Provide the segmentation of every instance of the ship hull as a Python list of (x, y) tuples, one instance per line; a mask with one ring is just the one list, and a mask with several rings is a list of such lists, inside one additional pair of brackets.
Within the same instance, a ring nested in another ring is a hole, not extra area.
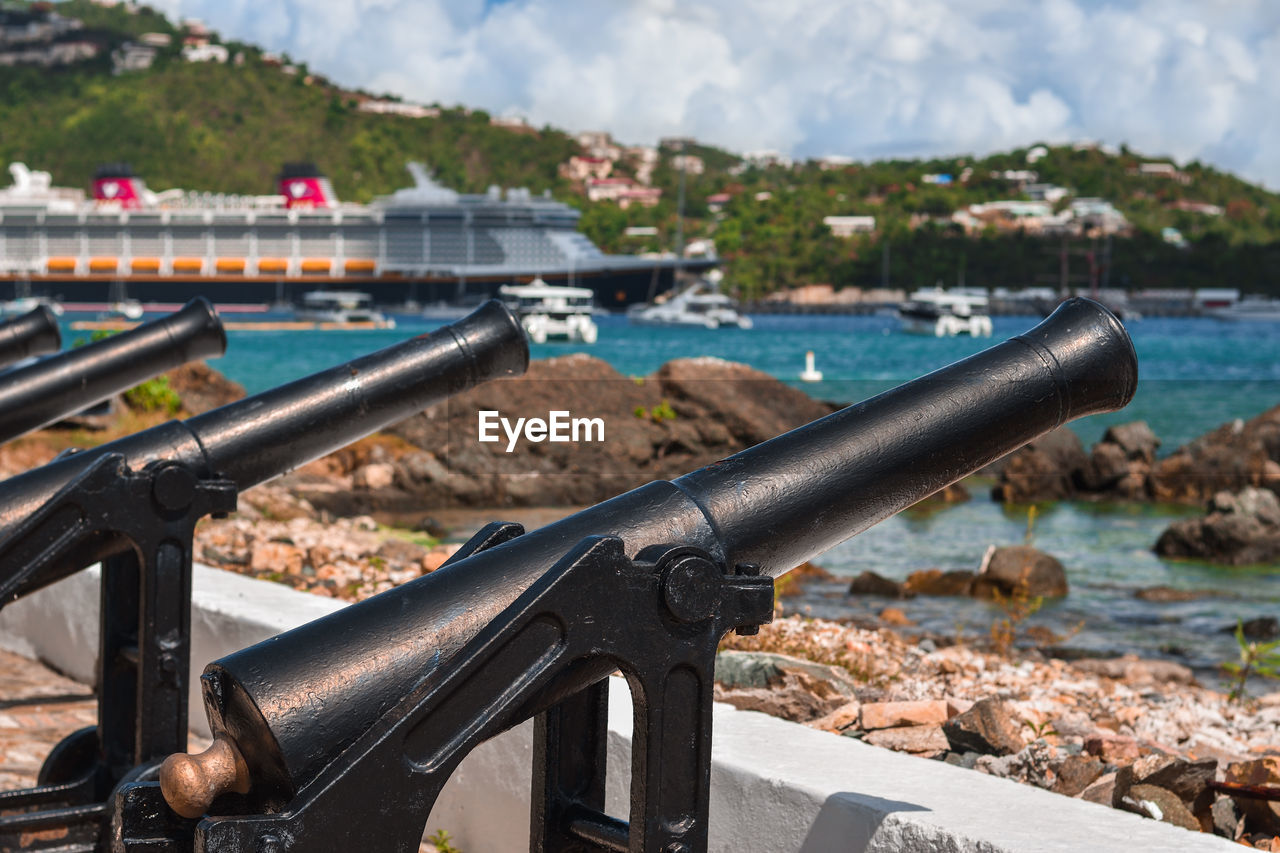
[[(48, 297), (67, 305), (93, 305), (135, 299), (146, 305), (180, 305), (196, 296), (205, 296), (217, 305), (246, 309), (262, 309), (278, 303), (297, 304), (308, 291), (337, 287), (370, 293), (378, 306), (472, 301), (479, 297), (494, 297), (500, 285), (532, 280), (540, 271), (530, 270), (497, 275), (457, 276), (300, 276), (284, 277), (229, 275), (156, 276), (152, 275), (0, 275), (0, 301), (26, 296)], [(673, 259), (656, 259), (646, 266), (636, 265), (623, 269), (578, 270), (571, 274), (540, 273), (548, 283), (592, 288), (598, 305), (612, 310), (651, 300), (653, 296), (673, 288), (675, 271), (698, 272), (715, 267), (715, 260), (688, 259), (677, 264)]]

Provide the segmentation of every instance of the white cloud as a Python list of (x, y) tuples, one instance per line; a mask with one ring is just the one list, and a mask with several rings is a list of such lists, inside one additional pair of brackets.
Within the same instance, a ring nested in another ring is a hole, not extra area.
[(159, 0), (173, 14), (201, 17), (225, 34), (287, 52), (343, 84), (388, 90), (412, 99), (469, 105), (571, 129), (607, 129), (624, 141), (651, 141), (664, 134), (689, 134), (737, 151), (777, 148), (800, 156), (830, 153), (872, 156), (982, 152), (1042, 141), (1095, 138), (1181, 159), (1200, 158), (1280, 188), (1280, 5), (1269, 0), (857, 0), (625, 0), (589, 4), (567, 0), (279, 0), (271, 5), (245, 0)]

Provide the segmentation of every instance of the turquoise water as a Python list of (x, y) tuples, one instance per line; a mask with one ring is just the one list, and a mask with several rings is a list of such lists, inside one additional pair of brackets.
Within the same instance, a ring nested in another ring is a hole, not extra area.
[[(826, 400), (850, 403), (929, 372), (1030, 328), (1035, 318), (997, 317), (993, 339), (931, 338), (901, 334), (893, 317), (775, 316), (756, 316), (754, 330), (697, 330), (632, 327), (621, 315), (600, 318), (600, 340), (595, 346), (552, 344), (532, 347), (534, 359), (581, 351), (604, 359), (625, 375), (645, 376), (673, 358), (707, 355), (743, 362)], [(1124, 412), (1077, 421), (1075, 427), (1087, 443), (1098, 440), (1107, 424), (1145, 418), (1169, 450), (1226, 421), (1251, 417), (1280, 402), (1280, 324), (1227, 323), (1205, 319), (1147, 319), (1130, 327), (1140, 359), (1140, 386), (1136, 398)], [(440, 324), (400, 316), (396, 330), (310, 333), (288, 332), (231, 332), (228, 354), (212, 364), (254, 393), (355, 357)], [(812, 349), (826, 381), (809, 385), (798, 381), (806, 350)]]
[[(1280, 568), (1229, 569), (1157, 559), (1150, 549), (1169, 521), (1188, 510), (1065, 503), (1043, 509), (1033, 529), (1034, 543), (1065, 562), (1072, 591), (1064, 600), (1049, 603), (1029, 621), (1069, 636), (1063, 645), (1099, 652), (1133, 652), (1171, 657), (1202, 669), (1235, 656), (1233, 639), (1220, 631), (1240, 619), (1280, 614)], [(579, 351), (605, 359), (624, 375), (646, 375), (673, 358), (708, 355), (743, 362), (828, 401), (857, 401), (952, 362), (1035, 325), (1035, 318), (996, 317), (993, 339), (938, 339), (903, 335), (891, 317), (805, 316), (758, 316), (753, 331), (636, 328), (619, 316), (600, 318), (600, 342), (592, 346), (534, 345), (535, 359)], [(1082, 420), (1073, 425), (1087, 444), (1099, 439), (1108, 424), (1144, 419), (1163, 440), (1164, 453), (1229, 420), (1252, 417), (1280, 402), (1280, 324), (1223, 322), (1196, 318), (1154, 319), (1130, 325), (1140, 363), (1140, 386), (1135, 399), (1124, 412)], [(976, 568), (987, 545), (1022, 543), (1026, 528), (1025, 509), (1005, 509), (977, 492), (971, 501), (926, 514), (901, 514), (832, 550), (817, 562), (843, 577), (869, 569), (897, 579), (923, 568)], [(211, 364), (254, 393), (374, 350), (440, 324), (402, 317), (396, 330), (311, 333), (285, 332), (232, 332), (227, 355)], [(997, 613), (986, 603), (955, 599), (918, 599), (896, 604), (924, 627), (944, 633), (985, 631)], [(844, 598), (841, 584), (816, 587), (792, 606), (815, 615), (842, 617), (872, 614), (888, 602)], [(1220, 596), (1180, 604), (1149, 604), (1133, 598), (1135, 589), (1156, 585), (1219, 590)], [(806, 350), (813, 349), (826, 381), (808, 385), (797, 381)]]

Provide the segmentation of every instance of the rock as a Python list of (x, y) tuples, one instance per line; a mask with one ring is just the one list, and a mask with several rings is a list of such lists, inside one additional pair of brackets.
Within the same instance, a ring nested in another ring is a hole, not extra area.
[(1008, 456), (992, 494), (994, 499), (1007, 503), (1027, 503), (1064, 499), (1072, 496), (1075, 491), (1074, 483), (1088, 464), (1088, 458), (1078, 436), (1067, 427), (1061, 427), (1039, 438)]
[(878, 617), (884, 624), (894, 627), (904, 627), (911, 626), (915, 624), (900, 608), (888, 607), (883, 609), (879, 612)]
[(773, 653), (724, 651), (717, 655), (715, 698), (744, 710), (757, 710), (797, 722), (807, 722), (826, 715), (856, 699), (855, 682), (840, 668)]
[(974, 769), (978, 760), (983, 757), (979, 753), (973, 752), (958, 753), (954, 752), (948, 752), (946, 758), (944, 759), (946, 763), (972, 770)]
[(390, 538), (381, 544), (376, 551), (377, 556), (400, 563), (419, 563), (428, 553), (428, 549), (421, 545), (404, 539), (396, 538)]
[(783, 670), (778, 656), (767, 653), (721, 652), (716, 656), (714, 677), (716, 681), (726, 687), (766, 687), (780, 684), (783, 678)]
[(1155, 586), (1137, 590), (1134, 594), (1134, 598), (1155, 603), (1172, 603), (1192, 601), (1220, 595), (1213, 590), (1194, 590), (1178, 589), (1166, 586)]
[(775, 579), (775, 595), (781, 597), (795, 596), (803, 593), (806, 585), (812, 581), (834, 582), (838, 580), (835, 576), (818, 566), (806, 561)]
[[(1268, 756), (1263, 758), (1238, 762), (1228, 765), (1225, 771), (1225, 782), (1256, 786), (1280, 786), (1280, 756)], [(1234, 799), (1244, 816), (1250, 831), (1260, 831), (1280, 834), (1280, 802), (1271, 802), (1263, 800), (1240, 797)]]
[(954, 717), (942, 725), (952, 751), (971, 751), (991, 755), (1004, 755), (1018, 753), (1023, 748), (1023, 741), (1018, 727), (1004, 704), (995, 699), (981, 699), (967, 711)]
[(990, 548), (972, 585), (973, 594), (978, 597), (989, 598), (998, 593), (1003, 596), (1054, 597), (1066, 595), (1068, 591), (1065, 569), (1059, 560), (1030, 546), (1021, 545)]
[(939, 725), (916, 725), (902, 728), (888, 728), (869, 732), (864, 739), (866, 743), (881, 747), (914, 754), (929, 753), (940, 753), (948, 750), (948, 739)]
[(1266, 616), (1243, 621), (1237, 625), (1227, 626), (1221, 629), (1221, 633), (1235, 633), (1238, 626), (1247, 640), (1266, 641), (1280, 636), (1280, 621), (1275, 617)]
[(1057, 778), (1052, 787), (1052, 791), (1073, 797), (1079, 795), (1103, 774), (1103, 763), (1095, 757), (1083, 754), (1069, 755), (1056, 768)]
[(1240, 812), (1234, 800), (1226, 796), (1219, 796), (1214, 802), (1211, 808), (1211, 816), (1214, 834), (1232, 840), (1236, 840), (1238, 836), (1240, 827)]
[(860, 718), (860, 703), (855, 699), (819, 718), (808, 721), (805, 725), (822, 730), (838, 734), (850, 729), (857, 728)]
[(871, 730), (911, 726), (939, 725), (950, 717), (948, 703), (944, 700), (876, 702), (862, 704), (860, 722), (862, 730)]
[(1186, 445), (1153, 465), (1148, 480), (1152, 500), (1164, 502), (1203, 503), (1217, 492), (1224, 490), (1235, 492), (1250, 486), (1270, 486), (1274, 461), (1280, 458), (1280, 405), (1246, 422), (1228, 423)]
[(1115, 771), (1103, 775), (1086, 787), (1079, 795), (1081, 799), (1111, 807), (1113, 802), (1113, 798), (1116, 775)]
[(289, 544), (277, 542), (264, 542), (255, 545), (251, 550), (249, 566), (252, 571), (278, 572), (284, 574), (301, 573), (304, 558), (304, 554), (301, 549)]
[(1152, 785), (1174, 793), (1195, 814), (1207, 813), (1213, 801), (1214, 794), (1208, 787), (1208, 783), (1214, 778), (1218, 763), (1216, 759), (1192, 761), (1173, 755), (1154, 754), (1139, 758), (1118, 771), (1115, 790), (1115, 802), (1120, 802), (1135, 785)]
[(358, 468), (352, 474), (353, 483), (356, 488), (372, 491), (388, 488), (395, 482), (396, 470), (392, 463), (370, 463)]
[(1154, 549), (1160, 556), (1203, 559), (1228, 565), (1241, 565), (1270, 562), (1280, 559), (1280, 502), (1275, 493), (1265, 489), (1249, 487), (1237, 493), (1221, 492), (1215, 494), (1204, 518), (1175, 521), (1161, 535)]
[(943, 571), (935, 568), (912, 572), (907, 578), (903, 585), (907, 592), (914, 595), (951, 596), (959, 596), (968, 595), (975, 576), (974, 572), (962, 570)]
[[(833, 407), (745, 365), (709, 358), (677, 359), (641, 381), (622, 375), (604, 361), (581, 353), (531, 362), (525, 376), (482, 384), (387, 429), (387, 433), (413, 446), (397, 448), (397, 485), (406, 492), (404, 511), (420, 512), (443, 506), (501, 507), (592, 504), (656, 479), (670, 479), (831, 412)], [(606, 425), (604, 441), (555, 444), (521, 442), (508, 454), (505, 442), (479, 443), (477, 433), (477, 410), (496, 410), (507, 416), (568, 409), (576, 417), (601, 419)], [(362, 491), (356, 494), (368, 507), (379, 493)]]
[(1081, 476), (1081, 485), (1089, 491), (1098, 492), (1110, 489), (1130, 473), (1130, 461), (1124, 450), (1117, 444), (1103, 442), (1095, 446), (1090, 455), (1088, 464), (1083, 470)]
[(1057, 777), (1053, 766), (1056, 762), (1057, 750), (1040, 739), (1025, 746), (1015, 754), (1000, 756), (982, 755), (975, 761), (975, 769), (989, 774), (1042, 788), (1052, 788)]
[(438, 569), (460, 548), (460, 544), (448, 544), (433, 548), (421, 559), (421, 565), (424, 573), (429, 573)]
[(1194, 674), (1190, 668), (1175, 662), (1156, 659), (1140, 659), (1132, 655), (1127, 655), (1119, 658), (1103, 659), (1083, 659), (1075, 661), (1072, 665), (1078, 670), (1091, 674), (1123, 681), (1132, 686), (1140, 686), (1173, 683), (1190, 685), (1194, 683)]
[(203, 362), (192, 362), (169, 371), (165, 374), (168, 379), (169, 387), (174, 390), (182, 401), (182, 409), (191, 415), (200, 414), (246, 397), (244, 387), (230, 380)]
[(1120, 801), (1118, 807), (1193, 831), (1201, 831), (1200, 823), (1178, 796), (1162, 788), (1152, 785), (1134, 785)]
[(1086, 753), (1100, 757), (1105, 764), (1116, 765), (1124, 765), (1137, 760), (1140, 756), (1138, 744), (1134, 738), (1127, 736), (1105, 733), (1096, 733), (1085, 738), (1083, 748)]
[(896, 598), (907, 598), (908, 594), (903, 584), (884, 577), (872, 571), (863, 571), (851, 581), (848, 591), (849, 595), (875, 595)]
[(1161, 442), (1144, 420), (1112, 426), (1107, 429), (1100, 444), (1107, 444), (1116, 446), (1122, 450), (1128, 459), (1145, 461), (1148, 465), (1155, 461), (1156, 454)]

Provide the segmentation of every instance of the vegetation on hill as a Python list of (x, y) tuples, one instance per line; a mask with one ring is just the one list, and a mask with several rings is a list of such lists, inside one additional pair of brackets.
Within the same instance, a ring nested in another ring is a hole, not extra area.
[[(1123, 288), (1229, 286), (1280, 293), (1280, 196), (1195, 161), (1181, 167), (1182, 180), (1139, 173), (1137, 166), (1160, 158), (1057, 146), (1030, 166), (1025, 148), (989, 156), (862, 162), (825, 170), (816, 163), (743, 170), (736, 154), (697, 144), (685, 152), (702, 158), (706, 170), (685, 176), (684, 240), (711, 236), (724, 259), (729, 285), (746, 297), (816, 282), (867, 287), (880, 285), (888, 254), (889, 285), (904, 288), (942, 283), (1015, 287), (1057, 283), (1064, 251), (1075, 287), (1089, 283), (1091, 265), (1098, 279)], [(225, 65), (184, 63), (176, 27), (158, 12), (68, 0), (56, 11), (85, 21), (85, 33), (108, 48), (97, 58), (66, 69), (0, 68), (0, 159), (50, 171), (58, 185), (85, 186), (98, 164), (126, 160), (156, 191), (171, 187), (256, 194), (270, 192), (282, 162), (312, 159), (329, 175), (340, 198), (364, 202), (409, 183), (403, 166), (412, 159), (426, 162), (445, 186), (474, 193), (494, 184), (549, 192), (583, 210), (582, 230), (607, 252), (670, 251), (676, 241), (678, 174), (666, 149), (651, 178), (664, 193), (657, 207), (621, 210), (612, 202), (587, 203), (580, 188), (559, 175), (559, 166), (581, 150), (571, 135), (551, 127), (515, 129), (491, 125), (485, 112), (445, 107), (436, 119), (362, 113), (355, 108), (362, 94), (345, 90), (298, 65), (289, 73), (252, 45), (224, 42), (237, 60)], [(972, 203), (1017, 198), (1018, 187), (991, 173), (1029, 168), (1078, 197), (1097, 196), (1112, 202), (1134, 226), (1133, 235), (1106, 246), (1091, 238), (1063, 239), (994, 231), (968, 237), (947, 218)], [(149, 70), (112, 76), (110, 50), (146, 31), (176, 36)], [(875, 215), (876, 233), (837, 239), (821, 221), (826, 215)], [(927, 173), (961, 174), (970, 178), (944, 187), (922, 181)], [(1177, 209), (1188, 202), (1217, 205), (1221, 215)], [(1163, 228), (1177, 228), (1188, 244), (1182, 248), (1161, 238)], [(656, 225), (657, 236), (629, 237), (626, 228), (637, 225)], [(725, 192), (733, 198), (716, 213), (707, 198)], [(630, 173), (625, 158), (614, 174)]]

